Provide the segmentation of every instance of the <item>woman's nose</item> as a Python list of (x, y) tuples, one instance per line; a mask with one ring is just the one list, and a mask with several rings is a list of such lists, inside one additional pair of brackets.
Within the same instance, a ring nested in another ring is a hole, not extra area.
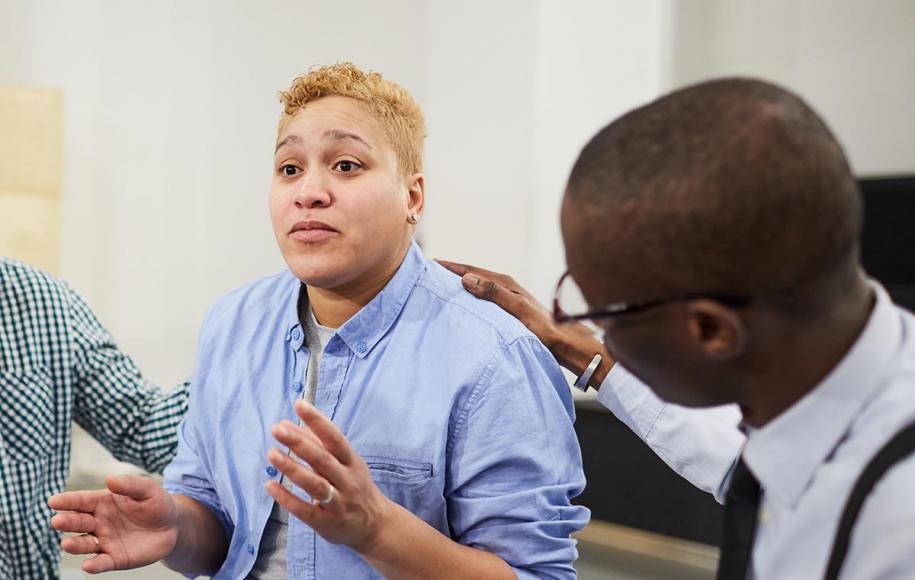
[(294, 202), (297, 208), (301, 208), (324, 207), (330, 205), (332, 197), (327, 181), (319, 172), (313, 171), (305, 173), (298, 182), (294, 198)]

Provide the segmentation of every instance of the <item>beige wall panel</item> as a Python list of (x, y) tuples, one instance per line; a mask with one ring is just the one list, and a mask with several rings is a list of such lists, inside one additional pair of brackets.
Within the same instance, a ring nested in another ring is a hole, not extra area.
[(60, 204), (56, 197), (31, 193), (0, 192), (0, 255), (31, 264), (54, 273), (59, 272), (60, 236)]
[(62, 170), (62, 96), (60, 91), (40, 89), (0, 86), (0, 193), (10, 191), (28, 193), (32, 192), (58, 196), (61, 190)]

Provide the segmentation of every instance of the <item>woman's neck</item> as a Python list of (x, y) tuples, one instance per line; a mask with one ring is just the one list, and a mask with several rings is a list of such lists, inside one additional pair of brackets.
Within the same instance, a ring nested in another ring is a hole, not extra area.
[(396, 273), (406, 255), (409, 245), (399, 253), (399, 259), (393, 261), (377, 272), (364, 279), (331, 289), (307, 286), (308, 299), (314, 315), (319, 324), (331, 328), (337, 328), (343, 325), (368, 303), (383, 289)]

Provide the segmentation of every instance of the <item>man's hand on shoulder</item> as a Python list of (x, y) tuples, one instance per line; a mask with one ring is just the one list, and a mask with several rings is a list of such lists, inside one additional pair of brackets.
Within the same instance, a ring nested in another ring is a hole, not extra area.
[(592, 376), (591, 386), (598, 388), (614, 362), (604, 347), (586, 325), (576, 322), (558, 324), (554, 321), (553, 314), (530, 293), (510, 276), (470, 265), (442, 260), (436, 260), (444, 267), (461, 277), (464, 288), (476, 297), (493, 302), (518, 319), (547, 347), (560, 364), (577, 375), (582, 374), (596, 354), (601, 354), (602, 362), (597, 372)]

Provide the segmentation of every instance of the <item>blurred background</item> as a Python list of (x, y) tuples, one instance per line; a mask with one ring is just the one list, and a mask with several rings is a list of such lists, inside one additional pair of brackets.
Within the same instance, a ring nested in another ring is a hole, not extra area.
[[(28, 259), (57, 273), (77, 289), (149, 378), (169, 387), (192, 373), (197, 329), (207, 305), (230, 289), (285, 267), (271, 235), (266, 202), (279, 107), (276, 93), (311, 66), (349, 59), (410, 89), (425, 111), (429, 135), (426, 148), (427, 208), (419, 232), (428, 256), (474, 263), (512, 274), (545, 302), (564, 266), (557, 216), (565, 179), (580, 148), (600, 127), (627, 110), (682, 85), (719, 75), (758, 75), (800, 92), (826, 119), (844, 145), (857, 174), (871, 178), (915, 175), (915, 2), (834, 0), (465, 0), (461, 2), (340, 0), (216, 0), (139, 2), (135, 0), (0, 0), (0, 130), (32, 136), (31, 143), (1, 144), (0, 254)], [(712, 578), (714, 533), (653, 529), (662, 535), (625, 536), (645, 524), (619, 520), (583, 548), (582, 578)], [(92, 484), (101, 474), (126, 470), (84, 436), (74, 441), (73, 485)], [(615, 465), (617, 475), (639, 478), (642, 458)], [(675, 536), (690, 543), (664, 544)]]

